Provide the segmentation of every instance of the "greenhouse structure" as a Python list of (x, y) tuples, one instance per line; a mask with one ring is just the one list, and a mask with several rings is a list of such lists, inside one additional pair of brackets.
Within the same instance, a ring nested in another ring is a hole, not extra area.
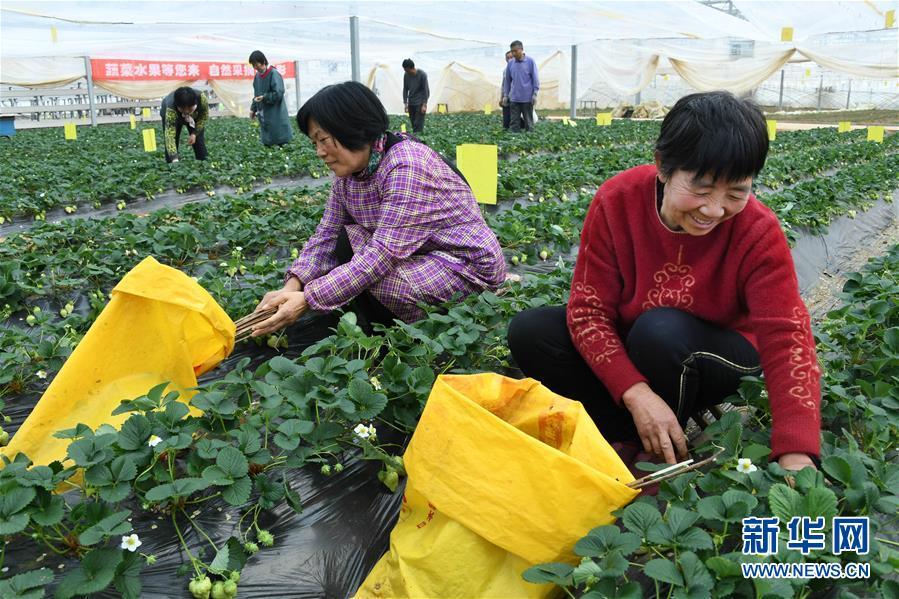
[(606, 598), (675, 597), (798, 598), (899, 597), (899, 3), (894, 0), (348, 1), (6, 1), (0, 11), (0, 598)]

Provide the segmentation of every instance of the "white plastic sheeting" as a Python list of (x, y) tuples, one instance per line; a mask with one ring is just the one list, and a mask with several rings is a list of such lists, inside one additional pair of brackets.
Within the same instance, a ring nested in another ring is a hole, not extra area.
[(0, 64), (0, 79), (2, 83), (26, 87), (60, 87), (85, 77), (85, 63), (83, 57), (50, 56), (52, 57), (34, 57), (26, 59), (13, 59), (2, 57)]
[[(509, 2), (399, 1), (384, 2), (25, 2), (5, 1), (0, 9), (0, 83), (24, 86), (60, 85), (83, 76), (83, 56), (107, 58), (243, 61), (255, 49), (263, 50), (272, 62), (299, 60), (303, 98), (327, 84), (349, 79), (349, 15), (359, 16), (362, 79), (376, 91), (391, 113), (401, 113), (402, 59), (409, 57), (430, 74), (431, 109), (444, 102), (451, 111), (479, 110), (498, 101), (504, 52), (512, 39), (521, 39), (541, 70), (540, 108), (562, 108), (570, 103), (570, 45), (578, 44), (578, 98), (608, 105), (657, 85), (660, 76), (685, 84), (690, 89), (725, 89), (744, 94), (765, 86), (790, 62), (810, 61), (851, 78), (886, 79), (885, 94), (899, 91), (892, 79), (899, 77), (899, 29), (884, 29), (887, 11), (899, 8), (897, 1), (805, 2), (734, 1), (745, 20), (690, 0), (663, 2)], [(240, 90), (250, 82), (216, 81), (210, 84), (235, 114), (242, 114), (251, 92)], [(146, 98), (151, 89), (165, 91), (183, 83), (174, 81), (167, 86), (117, 82), (97, 83), (126, 97)], [(793, 41), (781, 42), (782, 28), (793, 27)]]
[[(536, 2), (409, 1), (395, 0), (388, 2), (311, 1), (307, 2), (114, 2), (4, 2), (2, 55), (8, 57), (102, 54), (135, 58), (131, 53), (147, 51), (155, 57), (209, 57), (219, 60), (244, 59), (243, 43), (298, 59), (330, 59), (348, 52), (348, 16), (359, 16), (364, 53), (376, 60), (392, 59), (397, 53), (507, 44), (514, 39), (556, 44), (562, 47), (596, 39), (636, 39), (670, 37), (702, 38), (726, 36), (755, 37), (763, 34), (746, 22), (692, 1), (662, 2)], [(57, 42), (51, 40), (50, 27), (57, 27)]]
[(761, 32), (761, 37), (752, 38), (761, 41), (780, 41), (782, 29), (787, 26), (793, 28), (793, 41), (799, 44), (814, 36), (837, 32), (870, 31), (884, 28), (886, 11), (898, 9), (896, 2), (855, 0), (851, 1), (812, 1), (734, 0), (733, 4), (747, 20), (753, 24), (755, 31)]

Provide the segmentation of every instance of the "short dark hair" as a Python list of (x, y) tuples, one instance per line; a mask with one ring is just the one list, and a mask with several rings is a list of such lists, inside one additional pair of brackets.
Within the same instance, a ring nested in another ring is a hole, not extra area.
[(760, 109), (752, 101), (739, 99), (726, 90), (691, 94), (680, 98), (664, 119), (655, 147), (661, 175), (669, 176), (678, 170), (694, 173), (697, 178), (710, 173), (714, 180), (735, 181), (757, 176), (763, 167), (769, 147), (766, 119)]
[(343, 83), (325, 86), (304, 103), (297, 113), (297, 124), (304, 135), (309, 135), (309, 120), (313, 119), (343, 146), (351, 150), (360, 150), (377, 139), (388, 130), (389, 122), (386, 110), (376, 95), (362, 83), (348, 81)]
[(523, 48), (523, 43), (519, 40), (514, 40), (516, 41), (512, 41), (510, 45), (510, 49), (515, 49), (513, 48), (519, 47)]
[(176, 89), (174, 93), (174, 102), (176, 107), (190, 107), (198, 104), (200, 95), (199, 92), (188, 86), (184, 86)]
[(403, 60), (402, 65), (403, 69), (410, 68), (415, 68), (415, 64), (412, 60), (407, 58), (408, 59)]
[(267, 65), (268, 61), (264, 53), (258, 50), (254, 50), (250, 55), (248, 61), (251, 64), (263, 64)]

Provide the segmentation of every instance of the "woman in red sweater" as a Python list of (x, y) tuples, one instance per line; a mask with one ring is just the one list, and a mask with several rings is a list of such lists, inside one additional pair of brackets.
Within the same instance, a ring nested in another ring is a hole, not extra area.
[(771, 458), (791, 471), (814, 465), (820, 450), (820, 376), (808, 312), (800, 296), (790, 250), (776, 215), (751, 194), (752, 179), (762, 170), (769, 146), (765, 118), (757, 107), (726, 92), (692, 94), (679, 100), (664, 120), (656, 146), (655, 164), (633, 168), (608, 180), (598, 190), (584, 223), (568, 307), (543, 307), (522, 312), (511, 321), (508, 336), (511, 353), (522, 371), (561, 395), (581, 401), (608, 440), (636, 444), (672, 463), (688, 454), (682, 426), (693, 412), (720, 403), (737, 390), (741, 377), (764, 372), (772, 413)]

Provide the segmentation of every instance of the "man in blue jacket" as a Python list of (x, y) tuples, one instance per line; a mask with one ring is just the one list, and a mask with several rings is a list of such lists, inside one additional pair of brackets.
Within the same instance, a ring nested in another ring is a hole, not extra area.
[(539, 82), (536, 64), (534, 60), (524, 54), (522, 41), (515, 40), (509, 45), (513, 58), (507, 64), (503, 79), (503, 103), (510, 105), (510, 131), (519, 132), (521, 127), (520, 120), (524, 121), (525, 130), (530, 131), (533, 127), (533, 110), (537, 100), (537, 93), (539, 89)]

